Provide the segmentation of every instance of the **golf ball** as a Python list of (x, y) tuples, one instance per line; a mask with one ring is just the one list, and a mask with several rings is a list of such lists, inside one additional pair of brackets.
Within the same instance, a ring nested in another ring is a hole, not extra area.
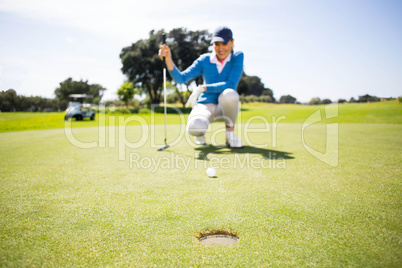
[(208, 173), (206, 174), (210, 177), (214, 177), (216, 174), (216, 170), (214, 168), (210, 167), (209, 167), (206, 172)]

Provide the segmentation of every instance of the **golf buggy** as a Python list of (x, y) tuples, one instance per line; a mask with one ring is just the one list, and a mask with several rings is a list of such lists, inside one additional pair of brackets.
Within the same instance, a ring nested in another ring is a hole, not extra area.
[(75, 100), (69, 102), (65, 115), (65, 121), (66, 121), (71, 118), (75, 118), (77, 120), (75, 121), (80, 121), (84, 119), (85, 118), (89, 118), (90, 120), (94, 120), (95, 118), (95, 111), (91, 108), (91, 104), (83, 103), (83, 102), (85, 98), (90, 98), (91, 96), (90, 95), (82, 94), (72, 94), (68, 95)]

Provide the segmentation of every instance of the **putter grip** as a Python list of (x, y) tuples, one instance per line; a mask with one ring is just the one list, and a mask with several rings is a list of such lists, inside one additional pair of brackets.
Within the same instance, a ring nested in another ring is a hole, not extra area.
[[(166, 34), (162, 34), (162, 44), (165, 44), (166, 42)], [(164, 64), (166, 64), (166, 60), (164, 56), (163, 59)]]

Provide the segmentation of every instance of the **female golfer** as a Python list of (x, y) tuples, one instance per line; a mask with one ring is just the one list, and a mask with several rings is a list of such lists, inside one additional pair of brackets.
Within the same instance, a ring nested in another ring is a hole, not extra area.
[(161, 59), (165, 56), (167, 69), (174, 80), (178, 83), (185, 83), (201, 75), (205, 84), (194, 89), (187, 102), (186, 106), (192, 105), (192, 110), (188, 118), (187, 126), (187, 130), (191, 135), (195, 136), (195, 144), (206, 144), (205, 135), (210, 122), (219, 121), (224, 121), (226, 125), (226, 142), (229, 147), (236, 148), (243, 148), (242, 142), (234, 133), (234, 127), (238, 113), (239, 107), (239, 96), (236, 89), (241, 77), (243, 70), (243, 64), (244, 56), (242, 52), (233, 52), (234, 42), (232, 31), (226, 27), (220, 27), (214, 32), (212, 40), (213, 48), (212, 53), (203, 54), (189, 67), (181, 73), (174, 64), (169, 47), (165, 44), (160, 46), (159, 55)]

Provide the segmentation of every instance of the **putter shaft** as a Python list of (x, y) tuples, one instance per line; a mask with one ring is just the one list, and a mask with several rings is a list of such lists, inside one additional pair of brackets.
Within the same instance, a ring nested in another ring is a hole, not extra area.
[(166, 65), (163, 70), (163, 74), (164, 88), (164, 117), (165, 131), (164, 129), (165, 134), (165, 138), (164, 141), (166, 146), (167, 144), (167, 111), (166, 102), (167, 104), (166, 97)]

